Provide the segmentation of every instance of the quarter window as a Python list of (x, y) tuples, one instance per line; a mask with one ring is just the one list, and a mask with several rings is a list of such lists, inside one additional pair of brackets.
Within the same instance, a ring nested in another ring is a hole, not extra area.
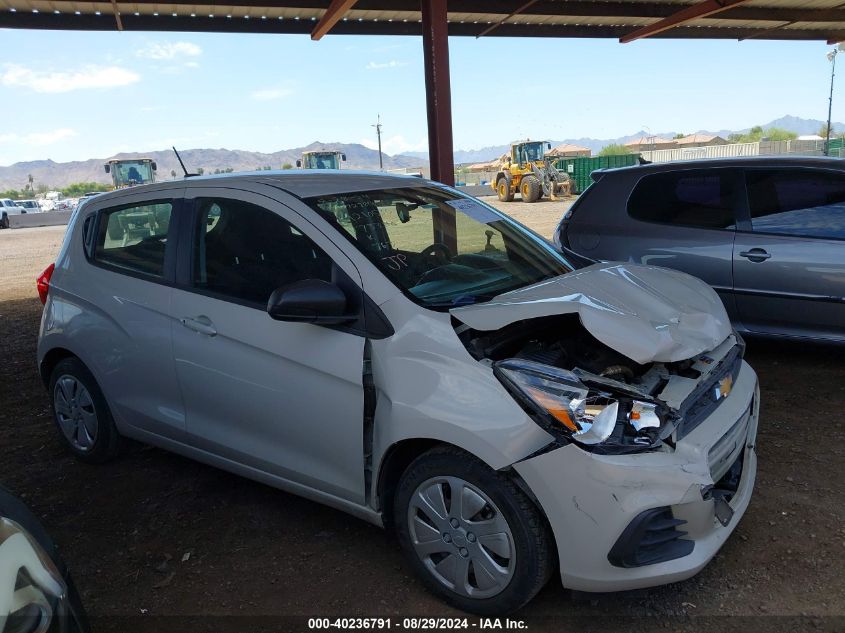
[(748, 170), (747, 175), (747, 185), (752, 224), (754, 232), (811, 237), (845, 239), (845, 176), (831, 173), (795, 170)]
[(99, 230), (94, 251), (94, 260), (122, 269), (159, 277), (164, 277), (166, 245), (172, 211), (172, 204), (168, 202), (162, 202), (102, 211), (99, 220)]
[(332, 260), (327, 254), (286, 220), (271, 211), (249, 203), (226, 199), (201, 199), (199, 203), (198, 224), (196, 233), (193, 282), (195, 287), (240, 301), (265, 305), (273, 291), (288, 284), (306, 279), (332, 280)]
[(705, 172), (687, 171), (649, 175), (641, 179), (635, 188), (628, 202), (628, 212), (631, 217), (642, 221), (714, 229), (735, 229), (734, 204), (736, 187), (734, 173), (717, 170), (710, 170)]

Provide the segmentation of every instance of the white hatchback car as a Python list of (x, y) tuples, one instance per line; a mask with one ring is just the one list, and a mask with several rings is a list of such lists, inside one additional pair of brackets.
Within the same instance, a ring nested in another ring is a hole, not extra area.
[(37, 359), (63, 442), (78, 457), (97, 462), (117, 455), (125, 437), (153, 444), (347, 511), (357, 517), (394, 528), (410, 563), (430, 588), (458, 608), (485, 614), (512, 612), (531, 599), (559, 565), (563, 586), (584, 591), (620, 590), (681, 580), (698, 572), (724, 543), (749, 504), (756, 472), (755, 440), (759, 405), (757, 382), (717, 295), (706, 284), (683, 273), (640, 265), (598, 264), (576, 270), (542, 239), (487, 205), (450, 188), (419, 178), (366, 173), (289, 171), (186, 179), (116, 191), (89, 200), (73, 215), (58, 260), (38, 280), (44, 308)]

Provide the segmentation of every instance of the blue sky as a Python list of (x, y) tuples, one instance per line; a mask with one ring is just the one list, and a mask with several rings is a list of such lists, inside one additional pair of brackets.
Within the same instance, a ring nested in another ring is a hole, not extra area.
[[(303, 145), (315, 140), (375, 144), (375, 115), (381, 115), (386, 153), (427, 149), (421, 38), (328, 36), (316, 43), (304, 36), (161, 33), (102, 33), (0, 30), (0, 165), (47, 158), (59, 161), (106, 157), (117, 152), (202, 147), (271, 151)], [(506, 143), (516, 138), (612, 138), (645, 129), (655, 132), (749, 127), (788, 114), (807, 118), (826, 119), (830, 70), (825, 43), (644, 40), (623, 46), (614, 41), (492, 38), (450, 38), (455, 148), (468, 149)], [(845, 94), (838, 85), (834, 97), (834, 120), (845, 120)], [(523, 60), (538, 70), (529, 77), (517, 67)], [(845, 58), (841, 59), (840, 83), (845, 82)]]

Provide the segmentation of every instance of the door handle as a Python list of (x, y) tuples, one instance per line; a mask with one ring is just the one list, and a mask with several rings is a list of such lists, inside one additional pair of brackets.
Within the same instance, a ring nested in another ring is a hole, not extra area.
[(752, 248), (751, 250), (747, 251), (740, 252), (739, 255), (748, 259), (752, 262), (759, 263), (771, 258), (771, 255), (763, 249), (759, 248)]
[(183, 317), (179, 319), (181, 324), (187, 328), (197, 332), (211, 337), (216, 336), (217, 331), (208, 317), (202, 315), (193, 318), (189, 317)]

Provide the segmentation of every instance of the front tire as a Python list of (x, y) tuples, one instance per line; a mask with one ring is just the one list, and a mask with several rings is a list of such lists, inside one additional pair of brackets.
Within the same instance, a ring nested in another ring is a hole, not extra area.
[(429, 590), (460, 610), (483, 615), (502, 615), (510, 613), (526, 604), (547, 582), (554, 568), (552, 540), (548, 526), (536, 506), (508, 477), (491, 469), (471, 455), (451, 446), (431, 449), (416, 459), (402, 475), (394, 500), (394, 522), (400, 544), (407, 559)]
[(118, 432), (107, 403), (94, 377), (84, 364), (78, 358), (70, 357), (60, 361), (52, 371), (50, 382), (51, 408), (60, 439), (67, 449), (80, 460), (93, 463), (101, 463), (114, 458), (122, 451), (125, 441)]
[(2, 217), (2, 219), (0, 219), (0, 229), (8, 229), (10, 226), (10, 221), (8, 216), (5, 212)]
[(510, 202), (514, 200), (514, 195), (510, 188), (510, 185), (507, 179), (503, 177), (498, 180), (497, 185), (497, 195), (499, 200), (503, 202)]
[(523, 178), (520, 184), (520, 191), (523, 202), (533, 203), (539, 199), (542, 193), (541, 184), (538, 178), (532, 175), (528, 175)]

